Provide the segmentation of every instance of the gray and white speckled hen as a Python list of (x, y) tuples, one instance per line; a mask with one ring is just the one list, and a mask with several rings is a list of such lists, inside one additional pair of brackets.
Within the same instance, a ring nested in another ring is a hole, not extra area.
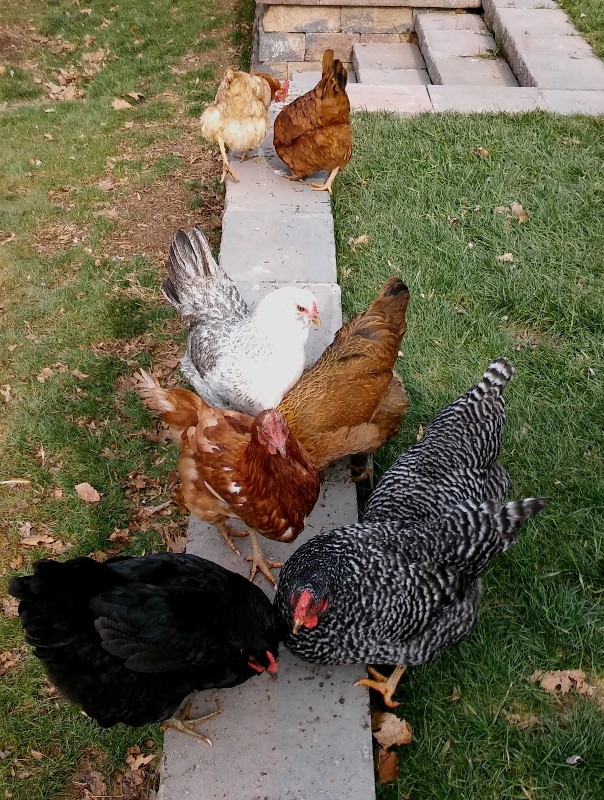
[(404, 454), (383, 476), (370, 501), (365, 521), (318, 535), (300, 547), (287, 561), (280, 574), (275, 604), (286, 648), (305, 660), (321, 664), (367, 663), (398, 665), (388, 680), (373, 670), (376, 680), (359, 682), (381, 692), (387, 705), (395, 706), (392, 697), (405, 666), (426, 663), (464, 639), (475, 626), (481, 591), (480, 576), (494, 557), (514, 544), (520, 524), (544, 508), (545, 499), (531, 498), (502, 504), (507, 485), (507, 473), (495, 463), (499, 450), (505, 411), (500, 393), (514, 370), (508, 362), (501, 358), (489, 366), (481, 382), (439, 414), (427, 429), (423, 440)]
[(285, 394), (299, 379), (305, 366), (305, 345), (308, 338), (310, 323), (320, 324), (316, 299), (310, 290), (295, 286), (276, 289), (264, 297), (253, 311), (249, 310), (234, 283), (215, 261), (203, 232), (196, 226), (189, 231), (177, 230), (174, 235), (167, 263), (168, 275), (161, 287), (165, 297), (179, 312), (189, 327), (187, 350), (181, 362), (181, 370), (196, 391), (211, 405), (235, 410), (255, 416), (262, 411), (277, 406)]

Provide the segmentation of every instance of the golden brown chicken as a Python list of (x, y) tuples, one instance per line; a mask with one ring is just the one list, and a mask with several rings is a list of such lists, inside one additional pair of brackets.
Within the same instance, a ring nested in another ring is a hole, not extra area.
[(222, 183), (228, 173), (235, 182), (239, 180), (228, 162), (225, 145), (234, 150), (244, 151), (240, 160), (245, 160), (248, 151), (260, 145), (268, 133), (269, 121), (268, 110), (272, 101), (282, 102), (288, 94), (288, 81), (281, 82), (267, 74), (241, 72), (227, 69), (218, 89), (214, 102), (208, 106), (202, 114), (200, 122), (202, 135), (209, 141), (218, 143), (223, 158), (223, 170), (221, 179)]
[(250, 580), (259, 569), (274, 586), (275, 581), (269, 569), (281, 565), (265, 560), (255, 533), (283, 542), (293, 541), (304, 526), (305, 520), (318, 499), (320, 485), (317, 471), (307, 455), (291, 433), (283, 416), (274, 409), (266, 410), (254, 417), (237, 412), (210, 406), (196, 394), (181, 388), (164, 389), (145, 371), (141, 370), (137, 387), (146, 405), (162, 413), (172, 439), (181, 446), (179, 472), (183, 502), (192, 513), (215, 526), (230, 547), (237, 552), (230, 536), (245, 535), (234, 531), (225, 523), (228, 518), (239, 518), (248, 526), (252, 548)]
[(389, 278), (368, 310), (358, 314), (341, 328), (319, 360), (306, 371), (298, 382), (285, 396), (278, 408), (287, 421), (291, 432), (306, 450), (318, 470), (347, 455), (373, 452), (398, 431), (401, 417), (408, 407), (408, 397), (399, 379), (393, 371), (402, 337), (406, 330), (406, 312), (410, 295), (407, 287), (399, 278)]
[(311, 184), (314, 190), (331, 192), (333, 182), (338, 172), (346, 166), (350, 159), (352, 151), (352, 127), (350, 123), (350, 103), (346, 92), (347, 72), (341, 61), (334, 59), (334, 50), (328, 49), (323, 53), (322, 78), (313, 89), (290, 103), (281, 110), (274, 123), (274, 145), (277, 153), (293, 173), (290, 179), (297, 180), (324, 169), (329, 170), (330, 174), (325, 184)]

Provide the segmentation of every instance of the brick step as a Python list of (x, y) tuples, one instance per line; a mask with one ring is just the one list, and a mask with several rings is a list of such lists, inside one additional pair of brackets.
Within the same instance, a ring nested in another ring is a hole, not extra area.
[(371, 84), (375, 86), (384, 85), (425, 85), (430, 82), (426, 67), (418, 46), (413, 43), (391, 43), (387, 44), (369, 43), (358, 43), (353, 45), (353, 64), (359, 83)]
[(420, 51), (425, 61), (432, 84), (441, 85), (502, 86), (519, 86), (512, 71), (504, 59), (496, 55), (497, 49), (495, 41), (480, 16), (472, 14), (421, 14), (416, 17), (416, 29)]

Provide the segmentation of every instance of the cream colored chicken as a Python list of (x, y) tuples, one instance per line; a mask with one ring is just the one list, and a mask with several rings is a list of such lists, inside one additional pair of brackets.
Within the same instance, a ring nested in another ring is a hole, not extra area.
[(259, 146), (266, 136), (269, 126), (268, 110), (272, 101), (282, 102), (286, 98), (288, 90), (288, 80), (281, 82), (269, 75), (255, 73), (251, 74), (227, 69), (218, 89), (215, 100), (203, 113), (200, 120), (202, 134), (209, 142), (218, 142), (223, 161), (222, 183), (228, 174), (236, 183), (238, 178), (228, 162), (225, 145), (234, 150), (243, 151), (241, 161), (247, 159), (247, 152)]

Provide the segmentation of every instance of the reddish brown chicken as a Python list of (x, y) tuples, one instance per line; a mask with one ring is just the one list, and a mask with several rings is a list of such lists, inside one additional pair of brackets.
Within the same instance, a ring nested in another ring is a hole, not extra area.
[(386, 282), (367, 311), (360, 313), (344, 325), (319, 360), (305, 372), (299, 381), (285, 396), (278, 408), (287, 421), (291, 432), (303, 446), (317, 468), (321, 470), (338, 459), (348, 455), (373, 452), (398, 431), (401, 418), (408, 406), (408, 398), (400, 380), (393, 371), (402, 338), (406, 330), (406, 313), (410, 295), (407, 287), (400, 279), (392, 277)]
[(315, 190), (331, 192), (334, 178), (349, 162), (352, 151), (352, 127), (350, 123), (350, 103), (346, 92), (347, 72), (341, 61), (334, 59), (334, 50), (328, 49), (323, 53), (322, 78), (313, 89), (284, 107), (274, 122), (274, 145), (278, 155), (292, 171), (291, 179), (298, 180), (322, 170), (329, 170), (330, 174), (325, 184), (311, 184)]
[(271, 539), (286, 542), (293, 541), (304, 527), (305, 519), (317, 502), (320, 486), (318, 473), (308, 456), (293, 436), (283, 416), (274, 409), (263, 411), (254, 418), (238, 412), (212, 407), (192, 392), (179, 388), (165, 390), (149, 375), (141, 369), (138, 388), (147, 405), (163, 414), (173, 440), (181, 445), (179, 472), (184, 503), (193, 514), (215, 526), (230, 547), (235, 550), (230, 536), (239, 535), (225, 523), (230, 518), (239, 518), (248, 526), (252, 547), (250, 579), (259, 570), (274, 584), (270, 569), (281, 565), (265, 560), (256, 536), (256, 532)]

